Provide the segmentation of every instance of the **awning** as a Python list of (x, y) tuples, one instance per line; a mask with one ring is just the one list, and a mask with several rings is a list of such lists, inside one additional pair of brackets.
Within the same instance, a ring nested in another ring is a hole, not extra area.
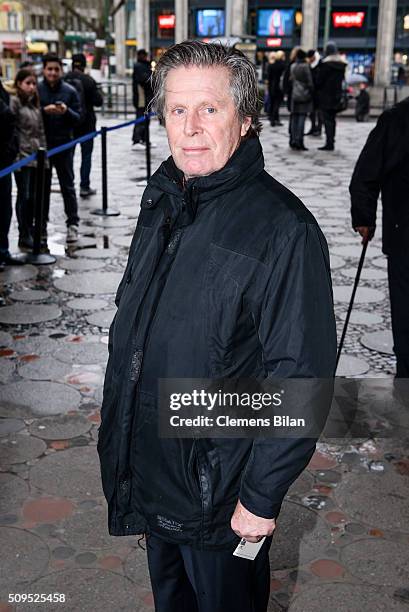
[(27, 43), (27, 52), (33, 54), (44, 54), (48, 53), (48, 47), (47, 43), (43, 42), (29, 42), (31, 43)]
[(22, 49), (22, 42), (20, 41), (3, 41), (2, 44), (3, 50), (7, 50), (12, 51), (19, 53), (21, 53)]

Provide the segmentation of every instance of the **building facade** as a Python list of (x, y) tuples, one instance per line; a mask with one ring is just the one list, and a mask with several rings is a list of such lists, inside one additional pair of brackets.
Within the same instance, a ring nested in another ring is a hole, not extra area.
[[(116, 45), (122, 55), (117, 64), (118, 73), (123, 74), (132, 69), (137, 47), (149, 49), (153, 58), (158, 58), (173, 42), (187, 38), (208, 39), (227, 36), (249, 36), (256, 45), (259, 52), (282, 49), (287, 52), (295, 46), (302, 45), (305, 49), (314, 48), (322, 49), (324, 43), (326, 18), (326, 0), (188, 0), (128, 0), (116, 17), (116, 31), (120, 24), (125, 37), (116, 36)], [(341, 51), (345, 53), (353, 71), (365, 73), (379, 85), (387, 85), (396, 78), (396, 66), (408, 64), (409, 48), (409, 0), (332, 0), (329, 16), (329, 39), (335, 41)]]

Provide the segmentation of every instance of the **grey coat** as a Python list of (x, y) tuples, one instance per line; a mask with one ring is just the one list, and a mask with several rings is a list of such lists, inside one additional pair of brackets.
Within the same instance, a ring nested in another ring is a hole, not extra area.
[[(16, 117), (16, 124), (19, 142), (19, 149), (17, 159), (18, 160), (28, 156), (35, 152), (40, 147), (46, 147), (46, 141), (42, 116), (41, 107), (36, 107), (33, 103), (27, 102), (24, 105), (19, 97), (17, 95), (10, 97), (10, 109)], [(36, 167), (36, 160), (27, 165)]]
[(292, 85), (291, 113), (303, 113), (307, 114), (313, 112), (313, 96), (314, 86), (310, 66), (305, 62), (297, 62), (292, 65), (290, 71), (290, 78)]

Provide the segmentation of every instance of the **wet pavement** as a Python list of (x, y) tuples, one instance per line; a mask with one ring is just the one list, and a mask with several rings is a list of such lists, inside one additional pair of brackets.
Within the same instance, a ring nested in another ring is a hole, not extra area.
[[(53, 192), (49, 230), (51, 251), (58, 257), (53, 266), (10, 268), (0, 273), (0, 383), (0, 611), (62, 608), (58, 602), (8, 604), (9, 594), (65, 594), (64, 609), (75, 612), (108, 610), (153, 611), (145, 554), (134, 537), (112, 538), (107, 533), (106, 505), (101, 490), (96, 446), (109, 325), (115, 313), (114, 293), (123, 272), (144, 186), (144, 153), (130, 151), (131, 127), (108, 134), (109, 176), (109, 206), (122, 211), (119, 217), (101, 218), (90, 212), (101, 205), (99, 141), (95, 145), (93, 184), (98, 190), (97, 196), (79, 202), (81, 219), (79, 248), (65, 253), (65, 227), (61, 194)], [(409, 611), (409, 428), (403, 428), (400, 438), (340, 440), (322, 440), (308, 468), (290, 490), (281, 512), (271, 551), (271, 611), (312, 612), (332, 610), (339, 612)], [(338, 333), (342, 329), (361, 248), (356, 234), (350, 229), (348, 185), (355, 160), (373, 124), (359, 124), (347, 120), (339, 125), (337, 149), (334, 153), (316, 151), (323, 141), (306, 138), (310, 151), (303, 154), (288, 150), (286, 127), (271, 129), (266, 123), (262, 137), (267, 170), (301, 197), (318, 219), (330, 245)], [(350, 377), (364, 376), (379, 379), (380, 389), (391, 389), (394, 371), (385, 262), (378, 237), (370, 244), (338, 374)], [(164, 130), (152, 121), (152, 138), (159, 146), (152, 150), (154, 168), (166, 156), (167, 147)], [(12, 247), (16, 245), (16, 228), (12, 228)], [(107, 126), (120, 121), (106, 120)]]

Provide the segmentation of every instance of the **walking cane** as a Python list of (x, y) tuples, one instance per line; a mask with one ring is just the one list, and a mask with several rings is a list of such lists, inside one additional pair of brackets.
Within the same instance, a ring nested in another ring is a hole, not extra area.
[(351, 297), (342, 333), (337, 353), (336, 362), (336, 366), (335, 370), (337, 369), (343, 346), (344, 341), (346, 334), (348, 325), (354, 302), (355, 296), (358, 286), (368, 244), (368, 239), (363, 245), (363, 246), (358, 266), (357, 272)]

